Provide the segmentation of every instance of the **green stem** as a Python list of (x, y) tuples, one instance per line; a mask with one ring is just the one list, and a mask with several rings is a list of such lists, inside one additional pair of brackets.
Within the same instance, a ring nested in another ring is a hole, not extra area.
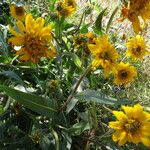
[(70, 94), (68, 98), (61, 108), (60, 109), (59, 111), (63, 111), (64, 109), (64, 107), (65, 109), (67, 105), (72, 99), (74, 94), (77, 90), (80, 84), (83, 79), (88, 73), (91, 69), (91, 65), (89, 65), (85, 71), (79, 79), (74, 88)]

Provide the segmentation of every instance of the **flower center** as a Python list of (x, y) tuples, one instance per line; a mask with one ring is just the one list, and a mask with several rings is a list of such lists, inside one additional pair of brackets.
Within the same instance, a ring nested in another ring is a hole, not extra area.
[(111, 60), (111, 59), (108, 52), (102, 52), (101, 54), (100, 52), (99, 58), (106, 60)]
[(141, 46), (137, 46), (137, 47), (132, 49), (133, 53), (133, 54), (138, 55), (140, 54), (142, 49)]
[(124, 79), (125, 78), (129, 75), (128, 74), (126, 70), (121, 70), (119, 74), (120, 74), (120, 77)]
[(137, 52), (141, 52), (141, 47), (139, 45), (136, 49)]
[(33, 58), (37, 60), (38, 61), (41, 56), (45, 55), (42, 53), (46, 52), (44, 50), (48, 47), (46, 46), (44, 41), (39, 38), (41, 37), (35, 36), (35, 37), (30, 35), (26, 35), (25, 42), (25, 47), (27, 51), (31, 56)]
[(16, 7), (15, 9), (16, 15), (21, 16), (23, 16), (25, 12), (24, 13), (24, 8), (20, 6), (21, 7)]
[(127, 132), (133, 133), (137, 132), (137, 131), (140, 127), (140, 122), (136, 120), (129, 119), (128, 121), (124, 126), (124, 127)]

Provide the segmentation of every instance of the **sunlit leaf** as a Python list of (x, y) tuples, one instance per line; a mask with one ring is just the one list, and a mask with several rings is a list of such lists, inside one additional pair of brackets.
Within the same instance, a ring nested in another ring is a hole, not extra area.
[(129, 100), (121, 100), (114, 98), (108, 96), (99, 91), (92, 90), (88, 89), (89, 90), (86, 90), (82, 92), (76, 94), (75, 97), (80, 100), (84, 100), (89, 102), (92, 101), (98, 103), (104, 104), (115, 105), (130, 104), (133, 102)]
[(102, 21), (104, 14), (107, 9), (106, 7), (103, 11), (101, 11), (97, 18), (95, 22), (95, 26), (98, 31), (102, 32)]
[(111, 15), (109, 20), (107, 24), (106, 30), (106, 34), (107, 33), (109, 29), (114, 17), (118, 10), (118, 7), (116, 7)]
[(57, 111), (53, 108), (51, 108), (51, 104), (50, 102), (49, 104), (50, 100), (48, 100), (42, 97), (28, 93), (25, 93), (21, 91), (16, 90), (6, 86), (2, 85), (0, 85), (0, 90), (4, 91), (6, 94), (7, 95), (19, 102), (26, 106), (28, 108), (42, 115), (44, 115), (50, 117), (52, 116), (52, 112), (56, 112)]

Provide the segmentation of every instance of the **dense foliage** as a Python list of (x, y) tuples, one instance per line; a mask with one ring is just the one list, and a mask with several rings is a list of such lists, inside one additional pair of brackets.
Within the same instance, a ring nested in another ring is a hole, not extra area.
[[(148, 90), (147, 96), (150, 92), (148, 89), (149, 85), (144, 88), (143, 84), (147, 82), (149, 77), (146, 73), (144, 74), (142, 68), (144, 66), (145, 60), (149, 60), (148, 54), (150, 54), (147, 36), (149, 26), (147, 21), (150, 19), (150, 0), (121, 0), (115, 2), (115, 6), (112, 11), (109, 7), (102, 7), (103, 2), (89, 0), (89, 2), (85, 2), (72, 0), (55, 0), (33, 1), (27, 0), (25, 1), (6, 1), (0, 2), (0, 149), (9, 150), (31, 150), (54, 150), (52, 149), (61, 150), (127, 150), (146, 150), (150, 148), (150, 107), (149, 100), (140, 97), (136, 98), (137, 94), (142, 95), (144, 90)], [(131, 29), (126, 33), (119, 28), (119, 24), (124, 24), (125, 18)], [(141, 89), (139, 93), (134, 89)]]

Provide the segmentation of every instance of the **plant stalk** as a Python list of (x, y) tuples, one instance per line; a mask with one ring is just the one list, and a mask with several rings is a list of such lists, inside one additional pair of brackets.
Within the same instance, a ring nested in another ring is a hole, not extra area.
[(80, 84), (83, 79), (88, 73), (91, 69), (91, 65), (89, 65), (85, 71), (79, 79), (76, 84), (74, 88), (70, 94), (68, 98), (61, 108), (59, 110), (60, 112), (64, 110), (64, 107), (65, 109), (67, 105), (72, 99), (74, 94), (77, 90)]

